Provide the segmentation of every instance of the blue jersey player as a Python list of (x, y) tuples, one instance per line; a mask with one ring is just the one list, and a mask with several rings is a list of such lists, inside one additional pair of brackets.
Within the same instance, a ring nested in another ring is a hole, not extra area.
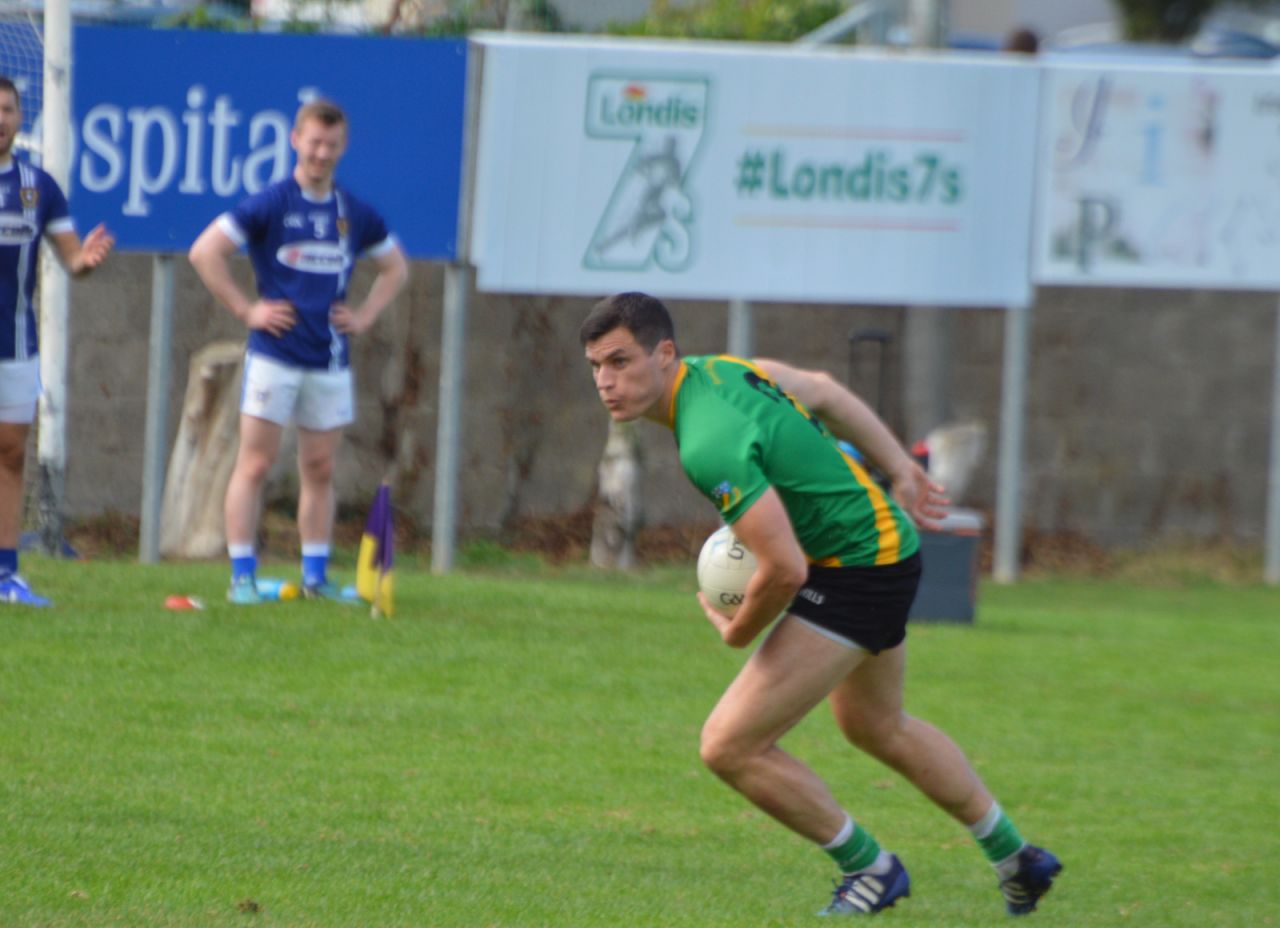
[(25, 452), (30, 425), (34, 421), (40, 388), (37, 333), (33, 299), (41, 237), (48, 237), (67, 272), (79, 277), (101, 264), (115, 242), (102, 225), (95, 228), (82, 242), (73, 225), (64, 194), (50, 176), (38, 168), (14, 157), (13, 147), (23, 120), (18, 90), (8, 77), (0, 77), (0, 602), (47, 607), (49, 600), (33, 592), (18, 574), (17, 548), (21, 524)]
[[(348, 125), (344, 112), (332, 102), (317, 99), (300, 107), (290, 139), (298, 158), (291, 176), (258, 192), (212, 222), (190, 248), (190, 261), (210, 292), (250, 329), (242, 389), (239, 450), (225, 498), (226, 537), (232, 572), (228, 600), (240, 604), (257, 604), (255, 537), (264, 481), (278, 454), (285, 425), (297, 420), (300, 487), (298, 522), (302, 553), (303, 592), (309, 596), (336, 597), (327, 569), (335, 503), (332, 474), (343, 427), (354, 420), (353, 385), (349, 362), (349, 337), (366, 331), (407, 283), (408, 269), (404, 254), (377, 212), (335, 183), (334, 173), (347, 144)], [(378, 271), (369, 292), (358, 306), (347, 303), (347, 287), (355, 260), (363, 255), (372, 258)], [(257, 281), (258, 299), (249, 297), (231, 275), (229, 260), (239, 247), (247, 248)]]

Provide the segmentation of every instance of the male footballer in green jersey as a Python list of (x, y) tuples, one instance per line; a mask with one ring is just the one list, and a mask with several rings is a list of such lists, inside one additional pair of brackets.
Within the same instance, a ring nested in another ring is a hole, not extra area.
[[(910, 894), (906, 868), (844, 810), (817, 774), (777, 746), (781, 737), (824, 699), (830, 700), (838, 726), (851, 743), (897, 771), (941, 808), (969, 829), (995, 868), (1009, 914), (1031, 913), (1062, 868), (1054, 854), (1026, 843), (953, 741), (934, 726), (904, 713), (905, 625), (920, 577), (919, 539), (913, 521), (932, 528), (945, 511), (943, 488), (932, 482), (867, 405), (828, 375), (769, 360), (750, 361), (726, 356), (680, 357), (669, 312), (659, 300), (642, 293), (621, 293), (598, 302), (580, 328), (580, 336), (599, 396), (615, 421), (649, 418), (673, 429), (686, 476), (717, 508), (759, 563), (737, 612), (728, 619), (699, 594), (705, 615), (729, 646), (745, 647), (774, 625), (715, 707), (701, 734), (701, 758), (714, 773), (777, 821), (824, 848), (844, 875), (822, 915), (875, 914)], [(849, 441), (890, 479), (888, 493), (837, 442)]]

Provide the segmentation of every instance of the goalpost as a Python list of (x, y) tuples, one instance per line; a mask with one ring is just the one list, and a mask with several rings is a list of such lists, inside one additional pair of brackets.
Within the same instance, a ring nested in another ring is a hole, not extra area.
[[(22, 96), (23, 126), (15, 146), (56, 180), (64, 191), (69, 191), (71, 54), (71, 20), (68, 0), (46, 0), (42, 17), (36, 7), (0, 12), (0, 71), (13, 79)], [(49, 248), (44, 248), (41, 258), (39, 297), (40, 307), (40, 372), (43, 388), (40, 400), (37, 448), (38, 472), (36, 499), (40, 546), (54, 555), (63, 551), (63, 511), (66, 465), (67, 329), (69, 295), (67, 275)]]

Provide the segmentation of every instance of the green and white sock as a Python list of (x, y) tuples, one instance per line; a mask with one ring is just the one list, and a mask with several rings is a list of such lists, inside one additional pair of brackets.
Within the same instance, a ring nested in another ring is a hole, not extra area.
[(971, 833), (977, 841), (988, 860), (992, 863), (1001, 879), (1005, 879), (1013, 875), (1017, 869), (1017, 855), (1026, 844), (1018, 830), (997, 802), (993, 802), (991, 809), (980, 820), (969, 827)]
[(890, 855), (883, 850), (872, 835), (846, 815), (846, 822), (833, 840), (821, 846), (836, 863), (843, 874), (866, 872), (881, 874), (887, 872), (891, 865)]

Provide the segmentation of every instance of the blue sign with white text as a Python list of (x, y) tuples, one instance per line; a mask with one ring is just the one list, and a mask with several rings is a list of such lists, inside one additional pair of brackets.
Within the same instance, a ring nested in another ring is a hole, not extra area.
[(71, 209), (82, 232), (103, 221), (114, 234), (120, 250), (184, 252), (212, 219), (248, 195), (291, 173), (295, 161), (289, 134), (297, 108), (312, 96), (331, 98), (348, 113), (350, 142), (336, 173), (339, 184), (377, 208), (410, 257), (443, 260), (456, 258), (467, 49), (465, 41), (230, 33), (81, 26), (74, 31), (74, 117), (77, 143), (70, 166)]

